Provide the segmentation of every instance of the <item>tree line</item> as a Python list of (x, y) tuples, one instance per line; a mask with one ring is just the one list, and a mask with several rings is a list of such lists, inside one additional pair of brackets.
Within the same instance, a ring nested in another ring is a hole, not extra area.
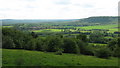
[(80, 54), (96, 56), (102, 58), (107, 58), (111, 56), (119, 57), (120, 56), (119, 52), (120, 50), (120, 46), (118, 44), (119, 37), (117, 40), (117, 38), (109, 42), (107, 46), (98, 46), (90, 45), (88, 42), (89, 40), (86, 35), (82, 34), (76, 35), (76, 37), (75, 38), (65, 37), (63, 35), (59, 35), (59, 34), (54, 36), (48, 35), (50, 36), (44, 36), (46, 37), (39, 36), (33, 32), (24, 32), (16, 29), (10, 28), (3, 28), (2, 31), (2, 48), (11, 49), (18, 49), (33, 50), (47, 52), (55, 52), (55, 54), (62, 55), (62, 53), (69, 53)]

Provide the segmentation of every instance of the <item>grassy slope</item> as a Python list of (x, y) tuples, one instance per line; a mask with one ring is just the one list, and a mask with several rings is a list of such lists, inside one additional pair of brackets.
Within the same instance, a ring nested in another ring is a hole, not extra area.
[(110, 24), (108, 25), (103, 25), (91, 26), (80, 27), (76, 27), (78, 28), (87, 29), (85, 30), (94, 29), (109, 29), (110, 31), (111, 32), (118, 31), (118, 28), (114, 28), (119, 26), (116, 24)]
[(109, 59), (105, 59), (97, 58), (93, 56), (78, 55), (74, 54), (65, 54), (65, 53), (62, 55), (56, 55), (53, 53), (46, 53), (38, 51), (33, 51), (21, 50), (17, 50), (3, 49), (3, 66), (14, 66), (18, 65), (29, 66), (38, 66), (42, 65), (57, 66), (79, 66), (77, 65), (86, 66), (116, 66), (118, 65), (118, 61), (117, 58), (113, 58), (113, 57)]
[(1, 26), (4, 28), (9, 28), (14, 26)]
[(115, 27), (117, 27), (117, 24), (112, 24), (108, 25), (102, 25), (90, 26), (82, 27), (80, 28), (91, 29), (109, 29)]
[(43, 29), (41, 30), (33, 30), (33, 32), (61, 32), (61, 29)]

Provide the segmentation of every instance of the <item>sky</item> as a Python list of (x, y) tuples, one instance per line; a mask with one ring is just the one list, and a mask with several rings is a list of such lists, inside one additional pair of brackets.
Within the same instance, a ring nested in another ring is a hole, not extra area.
[(119, 0), (0, 0), (0, 19), (76, 19), (85, 18), (93, 16), (117, 16), (118, 14), (118, 4)]

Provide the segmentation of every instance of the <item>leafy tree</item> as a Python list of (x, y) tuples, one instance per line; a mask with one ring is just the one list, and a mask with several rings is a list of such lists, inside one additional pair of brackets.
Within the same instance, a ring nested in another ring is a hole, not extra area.
[(35, 50), (36, 48), (36, 40), (35, 39), (31, 39), (26, 45), (26, 49), (31, 50)]
[(108, 43), (108, 48), (113, 52), (113, 56), (118, 57), (120, 57), (120, 52), (119, 54), (120, 48), (119, 42), (120, 38), (116, 38), (114, 39)]
[(93, 34), (92, 32), (89, 37), (89, 41), (93, 43), (106, 43), (104, 36), (104, 33), (100, 31), (96, 31), (98, 30), (94, 31), (93, 30)]
[(76, 36), (76, 38), (83, 41), (83, 42), (87, 42), (88, 41), (87, 36), (83, 34), (80, 34)]
[(45, 46), (46, 40), (40, 37), (39, 36), (36, 40), (36, 50), (41, 51), (46, 51), (46, 47)]
[(95, 54), (96, 57), (103, 58), (109, 58), (111, 55), (111, 51), (107, 48), (101, 48), (97, 50), (96, 50), (94, 54)]
[(64, 38), (63, 41), (64, 44), (63, 47), (65, 53), (77, 53), (77, 45), (75, 41), (73, 39), (69, 38)]
[(118, 40), (116, 39), (114, 39), (108, 43), (108, 48), (109, 46), (110, 50), (114, 51), (114, 49), (118, 46), (117, 43), (118, 45)]
[(42, 51), (43, 42), (40, 40), (36, 40), (36, 50), (41, 51)]
[(2, 47), (5, 48), (15, 48), (15, 45), (12, 38), (9, 36), (3, 36), (2, 39)]
[(33, 38), (37, 38), (39, 36), (33, 32), (31, 32), (31, 36), (32, 34)]
[(117, 46), (114, 50), (113, 55), (113, 56), (118, 57), (120, 58), (120, 47)]
[(60, 49), (63, 44), (61, 38), (57, 37), (47, 37), (49, 38), (48, 41), (49, 41), (48, 44), (48, 49), (46, 49), (50, 52), (54, 52), (58, 51), (59, 47)]
[(88, 43), (86, 43), (80, 40), (77, 40), (77, 44), (80, 50), (81, 55), (82, 54), (89, 55), (93, 55), (93, 51), (91, 47), (91, 46), (88, 45)]
[[(18, 48), (22, 48), (23, 49), (23, 48), (26, 49), (25, 47), (26, 47), (25, 45), (26, 45), (26, 43), (28, 43), (28, 41), (30, 41), (32, 39), (32, 36), (29, 34), (25, 32), (23, 32), (19, 30), (17, 30), (13, 28), (4, 28), (2, 29), (3, 40), (4, 44), (8, 44), (9, 43), (9, 44), (12, 44), (12, 45), (10, 45), (11, 47), (8, 48), (17, 48), (18, 49)], [(4, 40), (6, 39), (7, 41)], [(9, 42), (7, 43), (7, 42)], [(14, 45), (12, 46), (12, 45)], [(8, 39), (7, 39), (8, 38)], [(13, 47), (14, 46), (14, 47)], [(27, 47), (28, 47), (28, 46)]]

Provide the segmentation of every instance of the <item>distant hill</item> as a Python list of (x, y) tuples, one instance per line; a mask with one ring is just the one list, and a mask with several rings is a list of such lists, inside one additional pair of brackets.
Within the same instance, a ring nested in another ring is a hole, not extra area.
[(63, 21), (64, 22), (68, 22), (66, 23), (65, 24), (72, 24), (76, 23), (74, 24), (81, 23), (98, 23), (103, 24), (116, 23), (118, 22), (118, 17), (116, 16), (99, 16), (97, 17), (91, 17), (80, 19), (22, 19), (24, 20), (16, 19), (5, 19), (1, 20), (3, 25), (10, 24), (24, 23), (56, 23), (56, 21), (59, 25), (59, 23), (63, 23), (64, 25)]
[(7, 24), (11, 24), (24, 23), (43, 23), (48, 22), (46, 23), (51, 22), (64, 22), (68, 21), (66, 22), (70, 21), (79, 20), (77, 19), (22, 19), (24, 20), (16, 19), (4, 19), (2, 20), (1, 20), (3, 25)]
[(115, 17), (109, 16), (100, 16), (98, 17), (92, 17), (81, 19), (80, 18), (79, 22), (84, 23), (84, 22), (89, 23), (99, 23), (103, 24), (110, 23), (117, 23), (118, 21), (118, 17), (116, 15)]

